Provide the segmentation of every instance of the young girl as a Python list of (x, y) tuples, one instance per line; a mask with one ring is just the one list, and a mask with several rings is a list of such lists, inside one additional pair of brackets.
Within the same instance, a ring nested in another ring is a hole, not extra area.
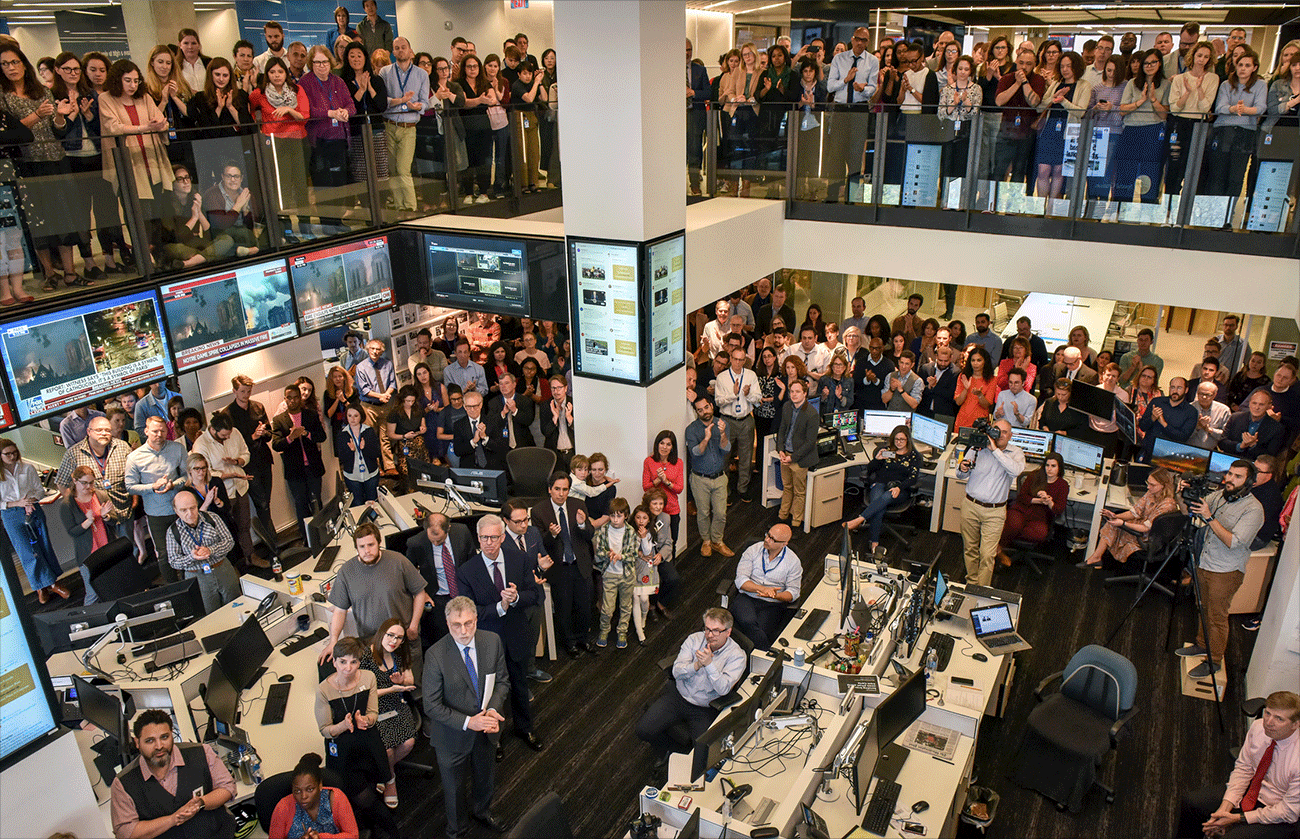
[(665, 603), (674, 602), (675, 592), (680, 579), (674, 562), (675, 556), (675, 540), (671, 523), (671, 517), (666, 511), (667, 492), (657, 487), (644, 494), (642, 506), (649, 510), (651, 518), (649, 526), (654, 536), (654, 547), (653, 560), (656, 564), (659, 578), (658, 592), (650, 597), (650, 604), (651, 613), (657, 612), (659, 616), (666, 620), (672, 618)]
[(607, 646), (615, 605), (619, 607), (618, 635), (616, 645), (617, 649), (625, 649), (634, 589), (638, 541), (636, 531), (626, 524), (630, 509), (626, 499), (614, 498), (610, 505), (608, 522), (595, 531), (593, 546), (595, 564), (602, 573), (603, 597), (599, 632), (596, 643), (601, 649)]
[(174, 440), (183, 435), (179, 420), (180, 413), (185, 407), (184, 399), (180, 396), (174, 396), (167, 402), (167, 436), (168, 440)]
[(633, 512), (632, 517), (638, 548), (633, 589), (634, 606), (632, 620), (640, 645), (645, 646), (645, 628), (650, 608), (650, 598), (657, 592), (659, 579), (657, 567), (659, 560), (655, 550), (655, 533), (650, 529), (651, 517), (650, 511), (643, 505), (636, 508)]

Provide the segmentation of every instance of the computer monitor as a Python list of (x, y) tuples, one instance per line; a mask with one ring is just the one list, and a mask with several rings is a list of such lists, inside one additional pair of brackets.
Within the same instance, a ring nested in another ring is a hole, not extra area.
[(747, 701), (743, 701), (726, 712), (715, 720), (714, 724), (702, 735), (696, 739), (693, 752), (691, 777), (693, 782), (698, 780), (712, 770), (716, 770), (732, 753), (727, 742), (730, 737), (733, 742), (741, 737), (753, 720), (752, 708)]
[(1104, 421), (1111, 421), (1114, 413), (1115, 398), (1114, 393), (1096, 385), (1087, 384), (1076, 379), (1073, 383), (1068, 407)]
[(880, 752), (880, 746), (877, 731), (877, 721), (874, 717), (868, 724), (850, 771), (855, 801), (855, 812), (860, 816), (868, 801), (868, 792)]
[(447, 478), (452, 477), (449, 467), (433, 464), (414, 457), (406, 457), (408, 475), (414, 480), (424, 480), (439, 484), (444, 484)]
[(906, 729), (922, 715), (926, 708), (926, 685), (924, 669), (918, 669), (876, 707), (872, 722), (876, 735), (878, 748), (883, 750), (904, 733)]
[(318, 556), (332, 540), (331, 531), (332, 525), (337, 519), (341, 511), (341, 496), (337, 494), (324, 504), (321, 510), (309, 520), (307, 532), (310, 543), (308, 546), (312, 552), (313, 556)]
[(273, 646), (255, 615), (249, 615), (216, 655), (216, 661), (237, 688), (241, 691), (251, 688), (259, 678), (262, 667), (273, 651)]
[(204, 702), (210, 714), (215, 734), (222, 736), (229, 736), (236, 731), (238, 723), (239, 690), (224, 671), (219, 662), (214, 660), (211, 666), (204, 696)]
[(1121, 400), (1116, 395), (1115, 402), (1115, 421), (1118, 426), (1120, 435), (1132, 443), (1137, 443), (1137, 423), (1135, 414), (1130, 405)]
[(938, 453), (944, 450), (948, 441), (949, 430), (947, 424), (941, 421), (913, 412), (910, 423), (913, 441), (930, 447)]
[(759, 710), (770, 702), (781, 688), (784, 663), (789, 656), (783, 649), (775, 653), (775, 659), (769, 668), (763, 675), (753, 691), (744, 703), (750, 707), (751, 713)]
[(677, 839), (700, 839), (701, 809), (696, 807), (681, 830), (677, 835)]
[(1026, 459), (1041, 462), (1052, 449), (1054, 434), (1049, 431), (1043, 431), (1021, 428), (1013, 428), (1011, 433), (1010, 442), (1018, 447), (1024, 452)]
[(1171, 472), (1190, 475), (1203, 473), (1208, 470), (1210, 462), (1210, 454), (1207, 450), (1157, 437), (1153, 444), (1151, 463), (1152, 467), (1162, 467)]
[(1220, 475), (1226, 474), (1231, 465), (1240, 458), (1234, 455), (1218, 451), (1214, 451), (1210, 455), (1208, 466), (1208, 472)]
[(819, 458), (825, 458), (837, 454), (840, 436), (840, 432), (833, 430), (819, 430), (816, 438), (817, 453)]
[(86, 648), (94, 644), (96, 637), (74, 642), (68, 637), (75, 627), (87, 629), (112, 624), (118, 612), (118, 605), (116, 601), (95, 603), (89, 606), (46, 612), (35, 612), (30, 616), (46, 658), (56, 653)]
[(175, 614), (173, 621), (158, 621), (131, 628), (131, 640), (147, 640), (165, 635), (189, 624), (207, 615), (197, 577), (147, 590), (139, 594), (118, 600), (119, 613), (124, 613), (129, 618), (143, 617), (153, 613), (162, 607), (169, 606)]
[(858, 430), (859, 420), (858, 412), (850, 410), (848, 411), (836, 411), (831, 413), (830, 418), (830, 427), (838, 432), (842, 435), (852, 434), (856, 434)]
[(940, 607), (947, 594), (948, 588), (945, 578), (941, 571), (936, 569), (934, 596), (934, 605), (936, 609)]
[(424, 528), (420, 526), (385, 535), (384, 545), (387, 550), (406, 555), (406, 549), (410, 539), (419, 534), (424, 532)]
[(861, 414), (859, 430), (862, 436), (888, 437), (896, 426), (903, 425), (910, 426), (912, 416), (911, 413), (905, 412), (878, 410), (863, 410)]
[(494, 508), (502, 506), (508, 497), (507, 482), (507, 473), (503, 470), (468, 468), (451, 468), (451, 478), (458, 487), (481, 489), (481, 493), (465, 493), (466, 501)]
[(124, 765), (129, 762), (134, 750), (128, 727), (128, 716), (131, 706), (129, 698), (125, 704), (119, 697), (74, 674), (71, 678), (72, 688), (76, 694), (82, 719), (96, 726), (107, 734), (106, 742), (96, 748), (99, 753)]
[(1067, 467), (1097, 475), (1101, 473), (1104, 454), (1104, 449), (1100, 446), (1078, 440), (1061, 434), (1057, 434), (1053, 443), (1053, 450), (1060, 455)]

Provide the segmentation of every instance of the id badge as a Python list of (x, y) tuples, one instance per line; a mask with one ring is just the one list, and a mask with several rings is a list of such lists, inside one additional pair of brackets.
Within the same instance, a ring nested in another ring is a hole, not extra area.
[(337, 128), (339, 124), (337, 119), (332, 119), (331, 121), (332, 127), (333, 127)]
[(207, 574), (212, 574), (212, 567), (209, 562), (204, 562), (201, 567), (202, 573)]
[(523, 127), (526, 129), (530, 128), (530, 122), (528, 116), (524, 116), (523, 121)]
[(738, 417), (742, 412), (742, 407), (741, 403), (738, 398), (735, 403), (735, 411)]
[(105, 478), (103, 482), (103, 487), (106, 491), (111, 490), (112, 483), (109, 479)]
[(334, 740), (330, 740), (327, 747), (329, 752), (330, 757), (335, 758), (339, 756), (337, 744)]
[(358, 472), (363, 475), (367, 472), (366, 465), (364, 459), (363, 459), (358, 462)]

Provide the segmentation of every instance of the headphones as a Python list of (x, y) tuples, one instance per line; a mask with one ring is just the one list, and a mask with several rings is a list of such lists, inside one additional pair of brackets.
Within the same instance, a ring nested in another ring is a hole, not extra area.
[(1239, 463), (1244, 463), (1247, 473), (1247, 477), (1245, 482), (1239, 490), (1233, 491), (1225, 489), (1223, 496), (1226, 502), (1234, 502), (1247, 496), (1251, 491), (1254, 485), (1257, 471), (1253, 461), (1241, 460), (1235, 462), (1231, 465), (1235, 466)]

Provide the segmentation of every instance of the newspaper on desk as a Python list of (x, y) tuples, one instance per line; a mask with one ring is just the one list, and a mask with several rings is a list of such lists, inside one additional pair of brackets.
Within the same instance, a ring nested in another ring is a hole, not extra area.
[(960, 736), (960, 732), (918, 720), (905, 731), (901, 744), (913, 751), (920, 751), (950, 762), (953, 760)]

